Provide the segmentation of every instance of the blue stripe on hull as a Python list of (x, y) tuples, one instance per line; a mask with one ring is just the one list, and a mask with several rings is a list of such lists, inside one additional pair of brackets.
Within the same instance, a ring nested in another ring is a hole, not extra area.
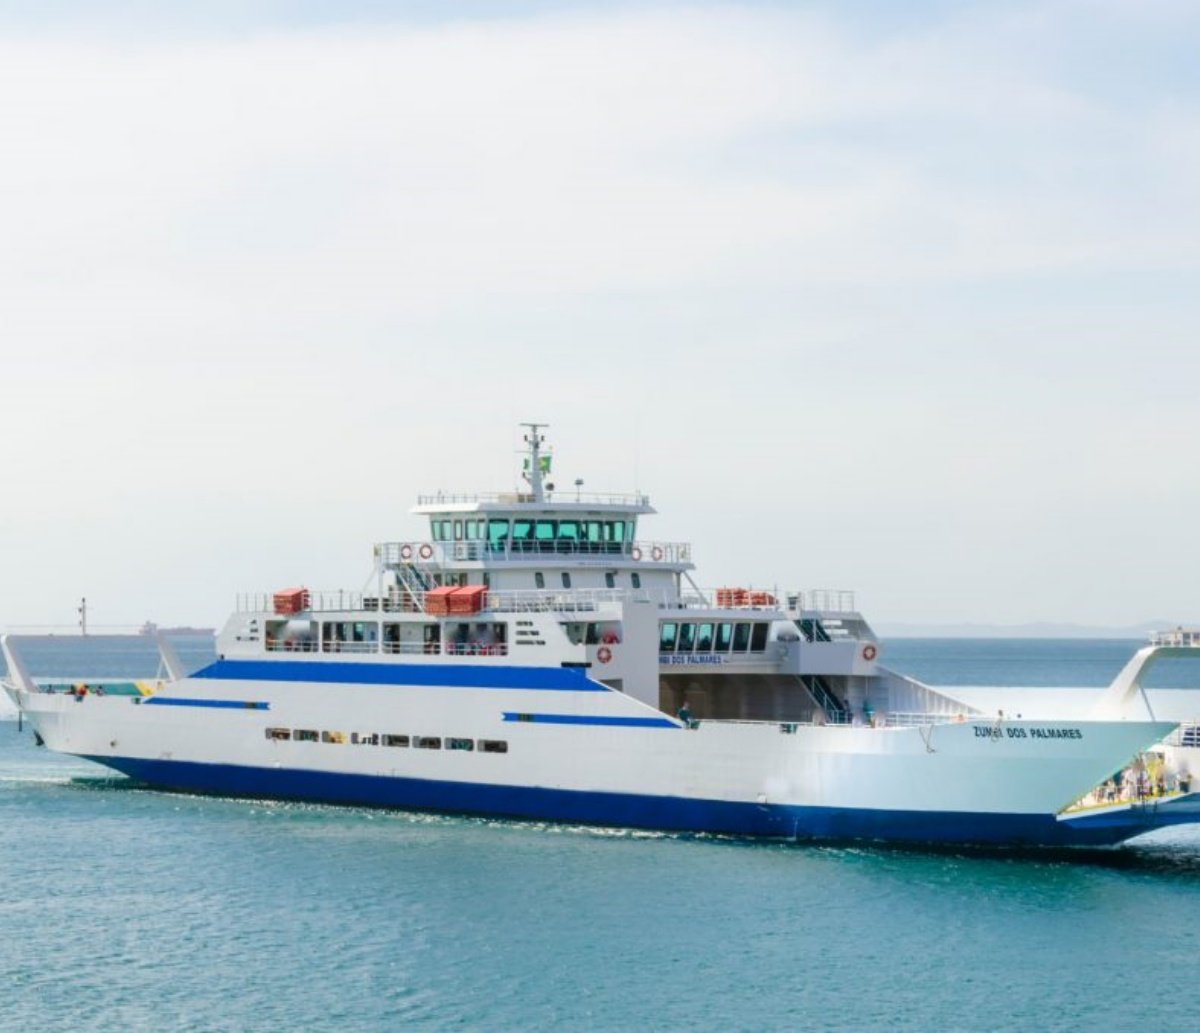
[(1154, 825), (1136, 817), (1095, 825), (1075, 826), (1044, 815), (903, 811), (786, 806), (603, 792), (592, 792), (311, 771), (128, 758), (90, 757), (143, 783), (161, 788), (219, 794), (412, 809), (626, 827), (807, 840), (870, 840), (911, 843), (1023, 846), (1107, 846), (1149, 830)]
[(334, 683), (540, 690), (544, 691), (607, 692), (607, 687), (588, 678), (584, 670), (577, 668), (561, 668), (452, 664), (390, 663), (296, 660), (232, 660), (220, 659), (192, 674), (191, 678), (202, 679), (282, 682)]

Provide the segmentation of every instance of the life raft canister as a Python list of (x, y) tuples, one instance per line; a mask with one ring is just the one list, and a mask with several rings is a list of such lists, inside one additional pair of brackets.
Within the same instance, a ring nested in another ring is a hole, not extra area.
[(876, 657), (878, 652), (876, 646), (870, 643), (864, 645), (861, 651), (861, 655), (863, 660), (868, 662), (873, 661)]
[(611, 661), (612, 655), (612, 650), (606, 645), (599, 647), (596, 655), (598, 662), (605, 664)]

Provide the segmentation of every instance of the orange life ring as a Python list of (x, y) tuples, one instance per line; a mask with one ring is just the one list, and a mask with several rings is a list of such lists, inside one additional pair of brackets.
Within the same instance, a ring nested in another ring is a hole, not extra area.
[(419, 549), (419, 554), (421, 559), (426, 560), (430, 559), (433, 554), (433, 547), (428, 543), (423, 543)]
[(642, 558), (642, 552), (640, 548), (636, 546), (631, 549), (631, 556), (634, 561), (640, 561)]
[(400, 549), (400, 559), (407, 560), (411, 559), (413, 552), (412, 546), (408, 544), (403, 544)]
[(662, 547), (656, 545), (652, 549), (651, 554), (653, 561), (661, 561), (664, 555)]
[(869, 643), (863, 646), (861, 653), (863, 660), (869, 662), (874, 660), (877, 655), (877, 648), (872, 644)]
[(606, 644), (597, 650), (596, 657), (599, 662), (605, 664), (611, 661), (612, 655), (612, 651)]

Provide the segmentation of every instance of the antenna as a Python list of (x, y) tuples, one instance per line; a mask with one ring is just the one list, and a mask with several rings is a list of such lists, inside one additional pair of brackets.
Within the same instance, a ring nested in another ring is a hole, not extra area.
[[(543, 474), (549, 471), (549, 457), (543, 457), (541, 447), (545, 440), (544, 436), (539, 432), (549, 424), (529, 422), (519, 424), (529, 430), (523, 437), (528, 449), (523, 475), (530, 486), (534, 502), (545, 502), (545, 494), (543, 486)], [(545, 468), (542, 467), (545, 459)]]
[(79, 625), (83, 636), (87, 636), (87, 602), (86, 597), (83, 597), (77, 610), (80, 616)]

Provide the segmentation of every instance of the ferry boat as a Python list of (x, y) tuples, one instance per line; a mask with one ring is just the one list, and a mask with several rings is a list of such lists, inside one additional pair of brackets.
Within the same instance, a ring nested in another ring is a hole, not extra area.
[(16, 635), (0, 640), (9, 671), (4, 687), (47, 748), (91, 759), (153, 787), (207, 793), (369, 805), (613, 826), (793, 839), (1011, 845), (1108, 845), (1163, 825), (1200, 820), (1200, 794), (1176, 792), (1149, 805), (1081, 807), (1098, 785), (1176, 728), (1176, 722), (1116, 717), (1019, 719), (1002, 711), (988, 713), (886, 668), (879, 641), (848, 592), (696, 587), (691, 544), (642, 538), (639, 527), (654, 511), (646, 495), (594, 495), (553, 489), (542, 424), (525, 424), (524, 484), (511, 493), (420, 496), (413, 512), (427, 521), (427, 536), (375, 545), (371, 586), (364, 592), (315, 592), (303, 587), (243, 597), (217, 637), (217, 660), (189, 674), (162, 635), (160, 679), (59, 683), (30, 676)]

